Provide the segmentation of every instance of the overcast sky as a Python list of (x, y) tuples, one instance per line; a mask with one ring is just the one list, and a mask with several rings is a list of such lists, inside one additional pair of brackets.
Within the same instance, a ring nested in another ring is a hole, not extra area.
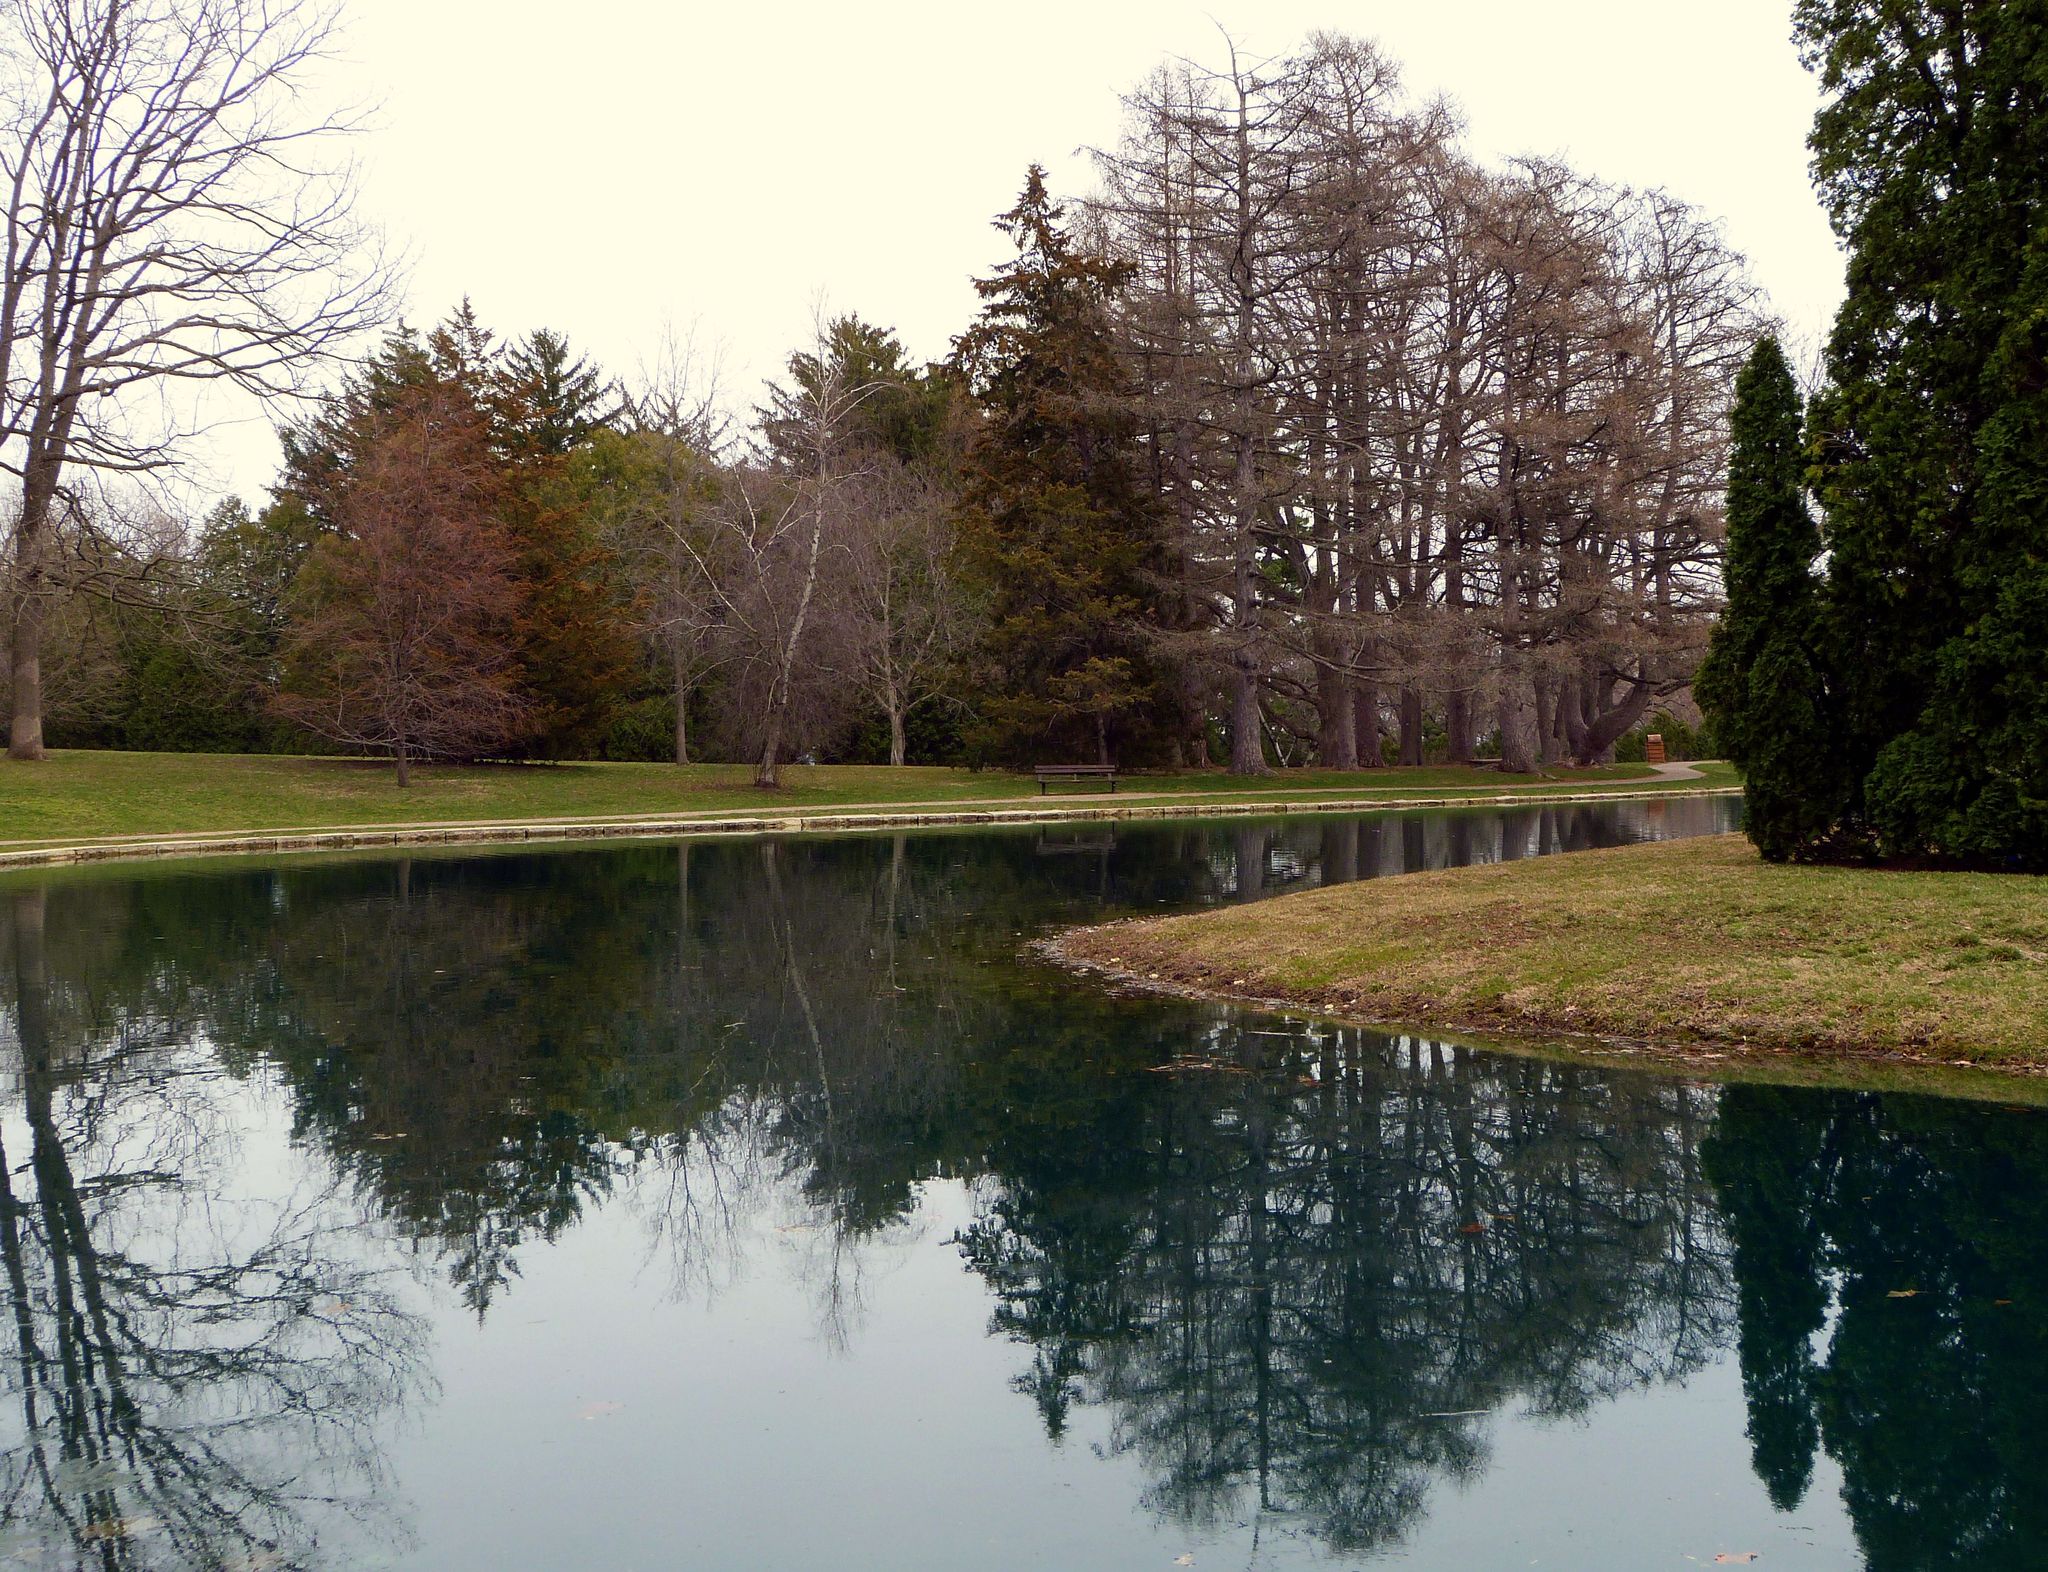
[[(729, 380), (742, 403), (806, 334), (814, 300), (895, 327), (917, 359), (938, 358), (974, 310), (969, 278), (1001, 258), (1005, 243), (988, 227), (1036, 159), (1068, 195), (1090, 184), (1085, 149), (1115, 138), (1120, 95), (1168, 55), (1217, 59), (1221, 26), (1253, 53), (1283, 53), (1319, 27), (1375, 39), (1402, 67), (1411, 94), (1446, 96), (1462, 109), (1475, 155), (1552, 154), (1608, 181), (1663, 188), (1721, 218), (1803, 349), (1823, 333), (1840, 291), (1841, 260), (1807, 180), (1804, 140), (1817, 98), (1789, 40), (1789, 1), (1531, 0), (1030, 0), (1023, 5), (614, 0), (353, 0), (335, 93), (377, 103), (377, 128), (361, 147), (368, 212), (410, 256), (409, 316), (426, 323), (469, 293), (486, 324), (507, 335), (549, 325), (616, 373), (632, 374), (667, 325), (725, 347)], [(260, 497), (277, 452), (261, 421), (248, 420), (218, 441), (207, 480)]]

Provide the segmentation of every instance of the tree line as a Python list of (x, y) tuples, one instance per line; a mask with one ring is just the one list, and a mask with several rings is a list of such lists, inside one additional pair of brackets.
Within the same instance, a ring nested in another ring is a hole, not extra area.
[[(384, 302), (363, 262), (345, 181), (287, 218), (285, 243), (238, 202), (245, 229), (194, 247), (193, 276), (167, 277), (175, 241), (209, 225), (219, 189), (259, 164), (327, 24), (301, 8), (180, 0), (140, 9), (97, 0), (20, 0), (8, 22), (42, 51), (13, 90), (26, 127), (13, 162), (11, 342), (64, 375), (7, 374), (15, 422), (1, 437), (28, 499), (11, 526), (11, 750), (26, 758), (58, 743), (221, 748), (336, 746), (415, 760), (602, 756), (747, 759), (765, 784), (799, 757), (1010, 763), (1069, 758), (1161, 765), (1361, 767), (1496, 755), (1508, 769), (1612, 759), (1619, 738), (1686, 689), (1716, 603), (1726, 412), (1734, 368), (1762, 318), (1743, 265), (1706, 218), (1668, 195), (1614, 189), (1550, 161), (1481, 166), (1443, 105), (1415, 103), (1372, 45), (1326, 34), (1277, 59), (1164, 67), (1132, 93), (1093, 192), (1063, 204), (1035, 166), (999, 226), (1010, 249), (977, 285), (981, 308), (940, 362), (917, 365), (893, 333), (853, 313), (821, 320), (746, 420), (677, 362), (627, 387), (542, 330), (501, 345), (466, 303), (432, 330), (396, 329), (284, 432), (285, 465), (265, 507), (226, 502), (196, 527), (137, 504), (108, 478), (176, 456), (134, 438), (132, 391), (199, 374), (269, 391), (301, 390)], [(114, 173), (63, 150), (113, 128), (162, 147), (158, 203), (137, 208), (109, 260), (126, 262), (98, 359), (77, 337), (31, 331), (62, 303), (83, 219), (121, 201)], [(232, 303), (140, 365), (120, 326), (179, 290)], [(154, 73), (196, 98), (183, 143), (167, 133)], [(220, 40), (218, 61), (166, 52), (182, 36)]]

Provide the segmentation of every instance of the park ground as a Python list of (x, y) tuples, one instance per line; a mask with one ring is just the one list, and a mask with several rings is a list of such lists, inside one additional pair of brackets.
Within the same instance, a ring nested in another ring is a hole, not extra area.
[[(794, 814), (854, 814), (1094, 804), (1099, 787), (1058, 788), (1042, 799), (1030, 774), (935, 767), (791, 766), (782, 789), (755, 789), (749, 766), (640, 763), (570, 763), (419, 768), (409, 789), (396, 787), (389, 763), (335, 758), (62, 751), (37, 764), (0, 761), (0, 849), (90, 843), (117, 838), (337, 831), (377, 827)], [(1292, 770), (1246, 780), (1210, 770), (1122, 777), (1115, 802), (1126, 805), (1251, 801), (1275, 803), (1432, 801), (1731, 786), (1735, 776), (1724, 766), (1706, 764), (1699, 779), (1669, 780), (1640, 765), (1519, 776), (1457, 766), (1359, 772)]]
[(1056, 957), (1148, 987), (1203, 996), (1293, 1005), (1349, 1019), (1628, 1055), (1645, 1052), (1709, 1064), (1742, 1061), (1908, 1063), (2048, 1072), (2048, 880), (2015, 875), (1765, 864), (1740, 836), (1721, 836), (1386, 878), (1185, 917), (1137, 920), (1074, 931), (1052, 945)]

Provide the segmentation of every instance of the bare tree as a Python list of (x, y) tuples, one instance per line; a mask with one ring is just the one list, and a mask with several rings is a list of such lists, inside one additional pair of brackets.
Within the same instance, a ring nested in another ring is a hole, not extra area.
[(1181, 624), (1161, 631), (1231, 734), (1233, 769), (1309, 755), (1340, 768), (1376, 765), (1389, 726), (1402, 764), (1424, 763), (1425, 732), (1440, 725), (1451, 760), (1467, 762), (1490, 729), (1509, 768), (1602, 761), (1653, 702), (1688, 682), (1713, 602), (1733, 353), (1760, 321), (1742, 262), (1702, 217), (1662, 194), (1635, 195), (1539, 160), (1486, 172), (1458, 151), (1459, 126), (1443, 106), (1405, 101), (1392, 66), (1367, 43), (1319, 34), (1293, 56), (1248, 64), (1233, 47), (1219, 69), (1181, 62), (1157, 72), (1126, 100), (1126, 135), (1098, 160), (1104, 184), (1090, 209), (1093, 240), (1133, 273), (1117, 316), (1161, 505), (1177, 521)]
[(8, 128), (0, 149), (0, 465), (20, 482), (20, 511), (10, 523), (11, 756), (43, 756), (40, 661), (55, 513), (79, 474), (142, 475), (173, 464), (194, 420), (178, 388), (222, 381), (265, 397), (298, 393), (309, 368), (333, 354), (384, 313), (385, 275), (354, 215), (353, 175), (334, 149), (357, 125), (348, 115), (305, 115), (301, 95), (334, 37), (335, 11), (310, 0), (9, 0), (0, 23), (13, 72), (0, 97)]
[(720, 639), (723, 617), (718, 590), (708, 571), (725, 480), (721, 461), (733, 442), (732, 419), (723, 402), (720, 357), (700, 352), (694, 335), (680, 339), (668, 332), (627, 403), (628, 430), (601, 433), (592, 450), (597, 471), (591, 502), (608, 549), (625, 573), (634, 619), (667, 677), (675, 708), (673, 757), (678, 766), (690, 763), (689, 710), (699, 687), (725, 658)]
[(848, 580), (844, 608), (854, 675), (863, 694), (883, 712), (889, 726), (891, 766), (907, 762), (907, 719), (916, 709), (940, 697), (942, 674), (973, 633), (970, 597), (956, 565), (956, 535), (950, 498), (930, 475), (885, 461), (848, 495)]

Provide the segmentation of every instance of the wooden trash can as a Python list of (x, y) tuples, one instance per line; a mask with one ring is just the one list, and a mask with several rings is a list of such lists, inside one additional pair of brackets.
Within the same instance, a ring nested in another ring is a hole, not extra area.
[(1661, 765), (1667, 762), (1665, 744), (1661, 734), (1649, 734), (1645, 740), (1645, 754), (1646, 762), (1651, 765)]

